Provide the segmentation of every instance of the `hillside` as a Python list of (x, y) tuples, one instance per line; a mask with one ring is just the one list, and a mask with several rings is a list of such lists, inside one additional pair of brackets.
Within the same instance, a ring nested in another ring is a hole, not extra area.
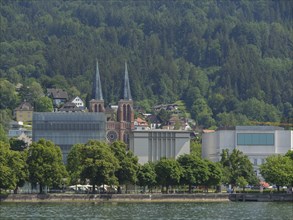
[[(230, 1), (222, 0), (200, 1), (185, 0), (179, 1), (133, 1), (129, 0), (119, 1), (66, 1), (56, 0), (22, 1), (0, 0), (0, 74), (1, 122), (12, 116), (11, 110), (24, 99), (34, 102), (48, 88), (64, 88), (71, 96), (78, 95), (87, 101), (91, 97), (92, 81), (94, 76), (96, 59), (98, 59), (105, 103), (115, 103), (121, 98), (124, 72), (124, 62), (127, 61), (133, 98), (137, 104), (149, 110), (153, 105), (163, 103), (172, 103), (178, 100), (184, 101), (187, 110), (199, 125), (207, 128), (213, 126), (245, 125), (260, 122), (279, 122), (292, 127), (293, 119), (293, 43), (292, 14), (293, 2), (289, 0)], [(15, 86), (20, 82), (24, 88), (30, 87), (29, 91), (16, 92)]]

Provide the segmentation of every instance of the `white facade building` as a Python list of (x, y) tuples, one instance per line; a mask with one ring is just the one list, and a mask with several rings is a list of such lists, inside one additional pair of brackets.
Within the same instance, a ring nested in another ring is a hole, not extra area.
[(77, 96), (78, 97), (76, 97), (70, 102), (74, 103), (77, 107), (82, 107), (83, 108), (84, 107), (84, 103), (81, 98)]
[(264, 161), (266, 157), (272, 155), (277, 154), (281, 154), (283, 155), (289, 151), (287, 150), (293, 150), (293, 131), (285, 130), (281, 127), (267, 126), (237, 126), (233, 129), (229, 130), (218, 130), (214, 132), (204, 133), (202, 137), (202, 157), (208, 159), (212, 161), (220, 161), (221, 157), (222, 150), (227, 149), (231, 152), (235, 148), (241, 151), (246, 155), (247, 155), (254, 166), (254, 168), (258, 173), (258, 168)]
[(159, 160), (163, 157), (176, 159), (177, 157), (181, 155), (190, 153), (190, 132), (186, 131), (170, 130), (163, 130), (157, 129), (159, 130), (133, 130), (130, 136), (130, 150), (138, 157), (138, 161), (140, 164), (144, 164), (148, 162), (154, 162)]

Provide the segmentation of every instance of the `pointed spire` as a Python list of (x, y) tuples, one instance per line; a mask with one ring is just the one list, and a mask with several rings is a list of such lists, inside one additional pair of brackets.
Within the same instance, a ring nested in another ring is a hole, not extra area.
[(125, 60), (125, 73), (124, 88), (124, 100), (132, 100), (130, 89), (129, 79), (128, 74), (127, 66), (127, 62)]
[(99, 100), (103, 100), (102, 90), (100, 78), (98, 63), (98, 59), (96, 62), (96, 73), (94, 85), (94, 97), (95, 95), (94, 99)]

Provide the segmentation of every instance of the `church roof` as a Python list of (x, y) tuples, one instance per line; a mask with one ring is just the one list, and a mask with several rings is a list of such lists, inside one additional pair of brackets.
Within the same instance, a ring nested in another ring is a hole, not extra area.
[(96, 74), (94, 84), (94, 99), (99, 100), (103, 100), (102, 89), (101, 85), (100, 76), (98, 64), (98, 60), (96, 63)]
[(125, 61), (125, 73), (124, 88), (124, 94), (123, 99), (126, 100), (132, 100), (130, 89), (129, 79), (128, 74), (127, 64)]

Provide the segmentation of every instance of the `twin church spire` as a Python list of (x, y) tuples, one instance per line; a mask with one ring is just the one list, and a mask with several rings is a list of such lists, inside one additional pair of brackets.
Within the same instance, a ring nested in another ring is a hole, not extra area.
[[(94, 97), (92, 97), (96, 100), (103, 100), (102, 89), (99, 70), (98, 63), (98, 59), (96, 62), (96, 71), (94, 85)], [(127, 63), (125, 60), (125, 70), (124, 85), (124, 89), (123, 100), (132, 100), (132, 98), (130, 88), (129, 78), (128, 73)]]

